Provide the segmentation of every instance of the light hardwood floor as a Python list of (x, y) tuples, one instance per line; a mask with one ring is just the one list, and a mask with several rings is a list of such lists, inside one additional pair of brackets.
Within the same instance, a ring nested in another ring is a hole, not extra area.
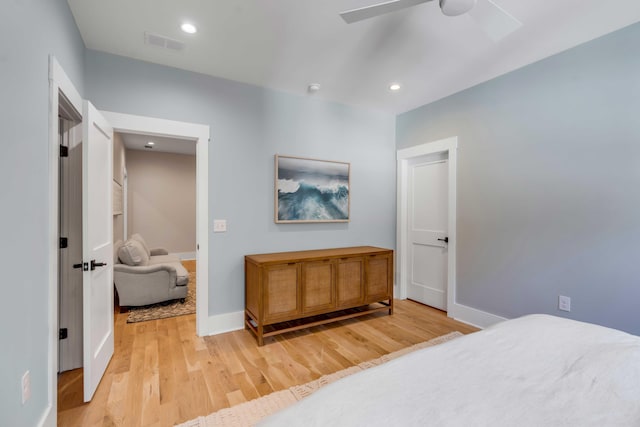
[(426, 340), (454, 331), (469, 333), (476, 329), (448, 318), (444, 313), (411, 301), (396, 301), (393, 316), (380, 313), (290, 333), (266, 339), (264, 347), (257, 347), (254, 336), (245, 330), (203, 338), (195, 336), (195, 315), (131, 324), (126, 323), (126, 313), (117, 313), (115, 321), (115, 353), (91, 403), (82, 403), (82, 369), (59, 375), (58, 426), (169, 426), (311, 380)]

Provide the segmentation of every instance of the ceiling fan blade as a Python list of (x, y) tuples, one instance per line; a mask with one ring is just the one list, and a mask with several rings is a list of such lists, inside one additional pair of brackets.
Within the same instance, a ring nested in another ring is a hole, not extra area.
[(493, 41), (498, 41), (509, 34), (515, 31), (522, 26), (521, 22), (499, 6), (490, 0), (478, 0), (476, 6), (467, 13), (478, 23), (478, 24)]
[(348, 24), (371, 18), (399, 10), (427, 2), (433, 0), (393, 0), (382, 3), (351, 10), (340, 13), (340, 15)]

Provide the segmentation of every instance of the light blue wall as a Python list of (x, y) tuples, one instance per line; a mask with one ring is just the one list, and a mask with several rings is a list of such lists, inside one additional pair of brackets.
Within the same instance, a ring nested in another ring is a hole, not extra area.
[[(211, 140), (209, 152), (209, 174), (210, 231), (214, 218), (228, 220), (228, 233), (209, 233), (210, 251), (209, 305), (211, 315), (244, 310), (244, 254), (358, 245), (373, 245), (395, 248), (395, 116), (325, 102), (314, 97), (293, 95), (93, 51), (86, 51), (86, 96), (100, 109), (211, 125)], [(280, 154), (351, 162), (351, 222), (338, 224), (278, 225), (274, 223), (274, 156)]]
[[(83, 87), (83, 64), (84, 46), (66, 2), (62, 0), (32, 0), (26, 1), (4, 0), (0, 2), (0, 15), (3, 19), (0, 28), (0, 124), (2, 139), (2, 154), (0, 158), (0, 180), (3, 184), (0, 193), (1, 219), (0, 223), (3, 301), (0, 317), (0, 341), (2, 348), (0, 355), (0, 426), (33, 426), (42, 417), (48, 404), (48, 300), (57, 296), (48, 294), (48, 218), (49, 182), (48, 110), (49, 106), (48, 55), (54, 54), (80, 92)], [(23, 406), (21, 402), (21, 376), (28, 369), (31, 374), (32, 398)]]
[[(537, 312), (549, 313), (602, 324), (640, 334), (640, 118), (640, 54), (640, 23), (423, 107), (397, 117), (397, 148), (403, 148), (455, 135), (459, 136), (457, 289), (459, 302), (495, 314), (511, 317)], [(558, 294), (572, 297), (572, 313), (557, 312)]]

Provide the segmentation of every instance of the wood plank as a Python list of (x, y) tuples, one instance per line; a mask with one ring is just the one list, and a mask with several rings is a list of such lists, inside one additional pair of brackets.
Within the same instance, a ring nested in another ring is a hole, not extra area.
[(159, 386), (160, 382), (159, 377), (159, 366), (158, 359), (159, 355), (157, 337), (147, 336), (144, 353), (143, 389), (142, 390), (142, 425), (151, 425), (159, 423), (160, 399)]
[(129, 372), (125, 372), (123, 373), (119, 373), (113, 374), (113, 380), (111, 389), (109, 391), (109, 395), (107, 399), (107, 410), (114, 425), (124, 425), (126, 420), (126, 401), (125, 397), (127, 394)]

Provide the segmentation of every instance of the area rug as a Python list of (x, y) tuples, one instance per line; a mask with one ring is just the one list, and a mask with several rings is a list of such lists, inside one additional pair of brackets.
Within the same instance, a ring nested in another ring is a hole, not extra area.
[(384, 355), (380, 357), (334, 373), (326, 375), (308, 383), (291, 387), (285, 390), (275, 392), (265, 396), (228, 408), (222, 409), (207, 416), (202, 416), (178, 425), (175, 427), (251, 427), (265, 417), (294, 403), (311, 394), (326, 385), (347, 376), (384, 363), (414, 351), (449, 341), (463, 335), (459, 332), (454, 332)]
[(132, 323), (173, 317), (196, 313), (196, 275), (195, 271), (190, 271), (189, 276), (188, 293), (184, 303), (182, 303), (178, 300), (174, 300), (140, 307), (130, 307), (127, 319), (127, 323)]

